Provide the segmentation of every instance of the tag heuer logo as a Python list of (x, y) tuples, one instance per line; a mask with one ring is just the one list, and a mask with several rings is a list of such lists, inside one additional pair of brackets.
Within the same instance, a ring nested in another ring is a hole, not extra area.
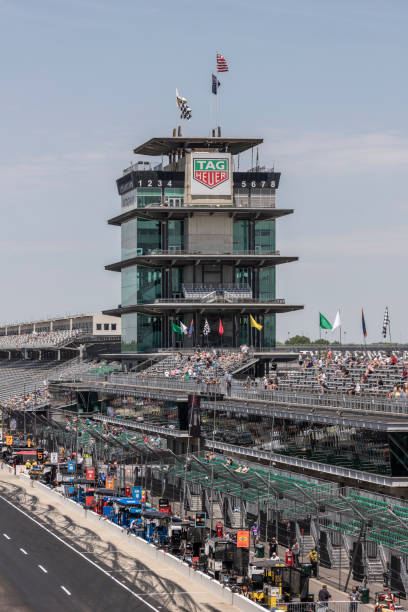
[(218, 159), (214, 158), (206, 159), (201, 158), (199, 159), (193, 159), (193, 178), (202, 184), (211, 189), (228, 180), (229, 178), (229, 159)]

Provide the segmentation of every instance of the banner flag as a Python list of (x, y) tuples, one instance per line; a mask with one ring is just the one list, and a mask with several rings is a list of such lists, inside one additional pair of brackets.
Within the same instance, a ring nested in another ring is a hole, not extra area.
[(319, 322), (320, 328), (330, 330), (332, 329), (332, 326), (326, 317), (321, 313), (319, 313)]

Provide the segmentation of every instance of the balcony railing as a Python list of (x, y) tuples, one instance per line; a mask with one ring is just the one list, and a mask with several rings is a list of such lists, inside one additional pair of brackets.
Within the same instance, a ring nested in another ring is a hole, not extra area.
[[(179, 304), (196, 302), (201, 304), (206, 303), (215, 303), (232, 304), (237, 303), (266, 304), (285, 305), (285, 299), (251, 298), (253, 297), (244, 298), (224, 299), (226, 297), (214, 295), (213, 297), (209, 298), (197, 296), (197, 297), (159, 298), (155, 299), (153, 303), (158, 304)], [(147, 305), (148, 303), (142, 305)]]
[(221, 255), (248, 256), (280, 256), (280, 251), (258, 249), (252, 250), (237, 250), (233, 248), (226, 250), (214, 250), (208, 249), (198, 250), (195, 248), (180, 249), (182, 248), (173, 247), (169, 249), (139, 249), (143, 252), (138, 253), (138, 256), (154, 256), (167, 255), (171, 256), (178, 255), (186, 256), (199, 255)]
[[(219, 203), (220, 204), (215, 203), (211, 206), (215, 207), (226, 208), (230, 207), (245, 208), (275, 208), (275, 195), (258, 195), (238, 194), (234, 194), (234, 195), (232, 204)], [(162, 197), (158, 196), (157, 201), (149, 203), (145, 206), (139, 206), (139, 208), (193, 208), (198, 205), (184, 202), (183, 198), (173, 197), (175, 198)], [(134, 196), (131, 196), (122, 200), (122, 210), (130, 210), (138, 207), (137, 205), (137, 201)]]

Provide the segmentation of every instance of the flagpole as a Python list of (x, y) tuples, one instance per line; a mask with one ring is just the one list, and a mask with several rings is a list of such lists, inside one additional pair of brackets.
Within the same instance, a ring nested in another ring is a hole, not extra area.
[(391, 332), (390, 319), (389, 314), (389, 310), (388, 313), (388, 327), (389, 337), (390, 343), (392, 343)]
[(216, 54), (216, 127), (215, 125), (216, 130), (216, 134), (217, 136), (218, 124), (218, 114), (219, 110), (218, 101), (218, 66), (217, 68), (218, 51)]

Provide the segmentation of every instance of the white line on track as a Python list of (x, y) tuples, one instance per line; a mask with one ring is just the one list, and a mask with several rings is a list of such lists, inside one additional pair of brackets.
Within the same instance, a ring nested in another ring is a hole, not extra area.
[(44, 573), (48, 573), (48, 570), (41, 565), (38, 565), (38, 566)]
[(61, 589), (68, 595), (70, 596), (71, 594), (70, 592), (65, 586), (61, 585)]
[(20, 548), (20, 550), (24, 555), (28, 555), (27, 551), (26, 551), (22, 548)]
[(59, 541), (99, 570), (107, 576), (117, 584), (128, 592), (133, 596), (144, 603), (148, 607), (156, 612), (158, 611), (158, 609), (146, 601), (145, 598), (131, 590), (130, 588), (123, 584), (117, 579), (109, 574), (110, 573), (96, 563), (88, 558), (81, 552), (76, 549), (53, 532), (20, 508), (8, 500), (4, 497), (0, 495), (0, 499), (1, 499), (34, 523), (47, 532)]
[(3, 536), (8, 540), (12, 539), (5, 533), (3, 533)]

